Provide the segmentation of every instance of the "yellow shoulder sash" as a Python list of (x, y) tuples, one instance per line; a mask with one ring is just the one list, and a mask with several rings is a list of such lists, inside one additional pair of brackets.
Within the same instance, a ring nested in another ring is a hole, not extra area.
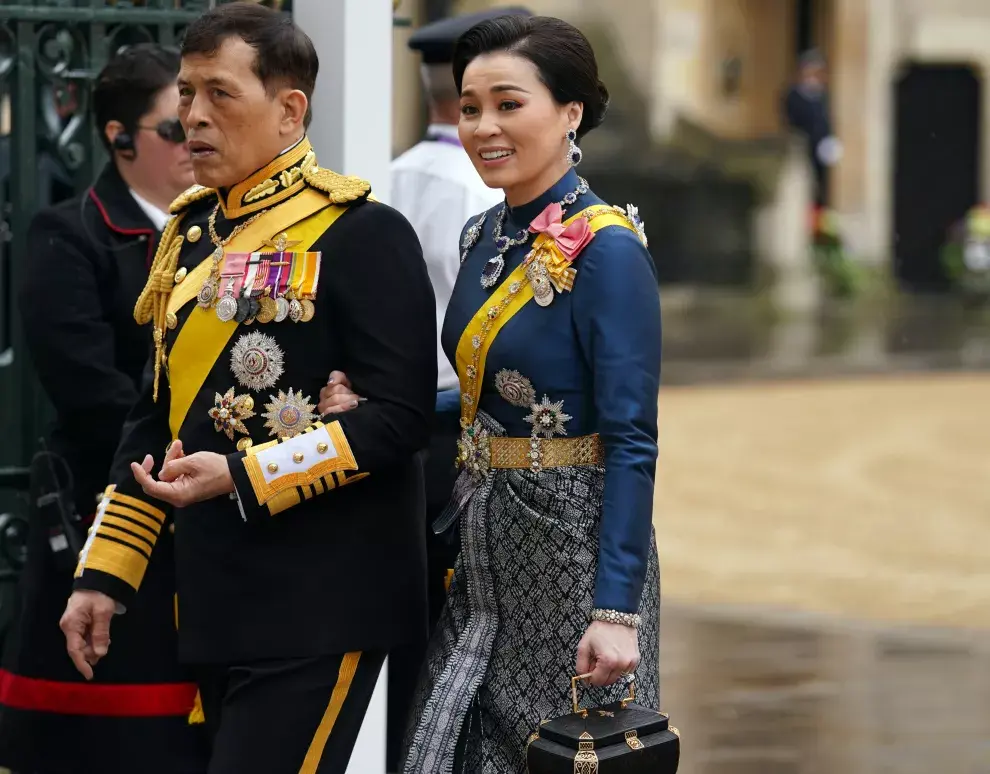
[[(168, 358), (171, 395), (169, 411), (169, 423), (173, 439), (177, 438), (189, 409), (215, 363), (238, 327), (237, 323), (220, 321), (213, 310), (196, 306), (190, 313), (177, 336)], [(284, 231), (299, 251), (305, 251), (347, 210), (346, 206), (329, 204), (327, 197), (316, 190), (306, 189), (285, 203), (268, 212), (237, 235), (225, 248), (226, 253), (253, 252), (261, 248), (265, 241)], [(198, 287), (209, 273), (212, 259), (208, 259), (191, 272), (169, 300), (169, 310), (177, 309), (195, 297)], [(180, 287), (185, 298), (176, 297)]]
[[(534, 290), (528, 278), (529, 260), (524, 260), (502, 283), (473, 317), (463, 332), (458, 344), (455, 358), (461, 392), (461, 424), (465, 429), (473, 423), (476, 415), (485, 369), (487, 354), (495, 338), (509, 320), (534, 298)], [(592, 205), (564, 221), (565, 227), (579, 218), (587, 218), (592, 231), (596, 232), (603, 228), (616, 225), (635, 230), (628, 218), (612, 207), (601, 205)], [(573, 280), (574, 268), (558, 264), (555, 250), (545, 250), (549, 237), (542, 233), (534, 242), (530, 255), (547, 255), (545, 265), (555, 286), (569, 290)]]

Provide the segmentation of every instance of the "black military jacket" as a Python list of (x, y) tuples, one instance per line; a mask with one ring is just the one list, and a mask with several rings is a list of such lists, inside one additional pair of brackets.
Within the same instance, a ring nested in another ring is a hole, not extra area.
[[(174, 216), (164, 233), (149, 283), (134, 312), (138, 320), (155, 320), (155, 372), (130, 418), (93, 531), (80, 556), (75, 587), (103, 590), (127, 606), (137, 590), (170, 508), (142, 493), (128, 467), (150, 453), (159, 465), (171, 440), (181, 439), (186, 454), (205, 450), (226, 455), (237, 492), (174, 512), (181, 658), (194, 663), (221, 663), (389, 648), (422, 637), (425, 629), (424, 504), (420, 452), (427, 444), (435, 397), (435, 300), (416, 235), (403, 216), (369, 197), (369, 184), (319, 168), (307, 139), (227, 192), (194, 187), (173, 205)], [(345, 371), (367, 402), (349, 413), (321, 421), (316, 409), (319, 393), (334, 368)], [(214, 239), (224, 243), (223, 260), (215, 261)]]
[[(20, 579), (18, 604), (0, 672), (0, 764), (17, 770), (55, 772), (85, 770), (129, 774), (137, 767), (150, 774), (205, 771), (204, 736), (186, 721), (197, 691), (188, 670), (178, 664), (174, 606), (175, 589), (173, 540), (166, 526), (145, 576), (141, 597), (114, 627), (112, 652), (99, 663), (93, 683), (87, 683), (71, 663), (58, 623), (74, 583), (71, 570), (58, 570), (51, 552), (47, 525), (33, 518), (29, 533), (27, 562)], [(85, 523), (95, 516), (128, 412), (139, 397), (141, 377), (149, 355), (150, 327), (136, 325), (132, 309), (147, 280), (159, 234), (111, 164), (87, 193), (38, 212), (30, 225), (28, 267), (19, 300), (29, 358), (56, 414), (48, 447), (67, 462), (72, 477), (75, 506), (82, 520), (80, 539), (85, 539)], [(90, 744), (93, 737), (117, 739), (112, 749)]]

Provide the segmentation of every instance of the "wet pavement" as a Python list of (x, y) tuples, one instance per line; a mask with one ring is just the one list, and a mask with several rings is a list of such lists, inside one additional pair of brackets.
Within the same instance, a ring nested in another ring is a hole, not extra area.
[[(953, 299), (900, 299), (866, 311), (835, 305), (803, 319), (771, 321), (758, 301), (714, 296), (699, 300), (672, 293), (664, 313), (664, 383), (669, 387), (695, 385), (661, 394), (661, 447), (656, 516), (665, 591), (661, 646), (663, 704), (681, 733), (683, 774), (990, 774), (990, 613), (990, 547), (990, 426), (984, 406), (990, 382), (990, 311), (967, 309)], [(888, 379), (843, 378), (883, 375)]]
[(990, 634), (848, 623), (803, 614), (768, 614), (757, 609), (682, 607), (666, 604), (661, 635), (663, 704), (681, 733), (682, 751), (680, 774), (986, 774), (990, 771)]
[(820, 312), (798, 319), (772, 320), (760, 301), (727, 294), (710, 293), (700, 299), (680, 291), (664, 292), (664, 383), (687, 384), (712, 381), (814, 377), (912, 371), (990, 369), (990, 308), (969, 308), (953, 297), (900, 297), (863, 309), (840, 304), (828, 304)]

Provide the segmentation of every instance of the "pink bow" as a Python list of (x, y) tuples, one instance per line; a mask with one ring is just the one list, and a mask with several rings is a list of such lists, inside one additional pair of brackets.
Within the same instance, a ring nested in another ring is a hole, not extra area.
[(578, 218), (565, 227), (562, 223), (563, 210), (559, 203), (552, 203), (542, 213), (533, 220), (529, 228), (530, 232), (545, 234), (553, 239), (558, 249), (568, 260), (573, 261), (594, 236), (587, 219), (583, 218)]

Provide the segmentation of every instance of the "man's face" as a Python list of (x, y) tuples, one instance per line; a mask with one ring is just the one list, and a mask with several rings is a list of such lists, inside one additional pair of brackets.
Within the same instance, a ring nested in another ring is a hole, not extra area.
[(134, 136), (136, 153), (132, 168), (144, 180), (153, 182), (153, 187), (172, 197), (176, 197), (194, 183), (193, 170), (189, 150), (184, 141), (177, 142), (161, 135), (168, 134), (168, 122), (176, 121), (179, 98), (177, 86), (171, 85), (159, 91), (153, 103), (151, 110), (140, 118)]
[(196, 182), (207, 187), (226, 188), (234, 185), (266, 165), (302, 134), (302, 123), (294, 121), (285, 99), (287, 88), (270, 95), (254, 70), (256, 50), (240, 38), (234, 37), (225, 40), (213, 57), (196, 54), (183, 57), (178, 79), (179, 99), (179, 116), (187, 134)]

